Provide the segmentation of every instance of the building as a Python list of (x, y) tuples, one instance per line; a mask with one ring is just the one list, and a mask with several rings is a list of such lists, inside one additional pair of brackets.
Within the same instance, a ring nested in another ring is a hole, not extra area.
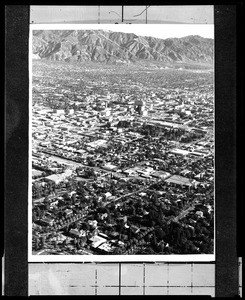
[(138, 113), (138, 114), (142, 114), (141, 113), (145, 108), (145, 102), (141, 100), (137, 99), (134, 101), (134, 111)]
[(104, 242), (106, 243), (103, 243), (97, 247), (97, 250), (103, 254), (107, 254), (113, 251), (115, 247), (112, 247), (109, 242)]
[(50, 217), (46, 216), (43, 217), (43, 218), (39, 220), (40, 223), (45, 226), (52, 226), (54, 223), (54, 219)]
[(32, 178), (37, 177), (38, 177), (42, 176), (43, 172), (39, 170), (33, 169), (32, 170)]
[(148, 111), (145, 109), (143, 109), (143, 111), (142, 109), (140, 114), (144, 117), (146, 117), (148, 115)]
[(91, 242), (92, 242), (92, 246), (93, 248), (97, 248), (99, 246), (103, 243), (107, 242), (108, 241), (104, 238), (98, 235), (95, 235), (88, 240)]
[(161, 171), (156, 171), (152, 173), (151, 176), (162, 179), (166, 179), (171, 176), (171, 174), (167, 172)]
[(64, 114), (65, 113), (64, 109), (57, 109), (56, 112), (56, 114), (61, 115), (59, 114)]
[(180, 149), (174, 149), (170, 151), (170, 153), (178, 155), (182, 155), (185, 156), (189, 154), (189, 151)]
[(63, 180), (63, 178), (59, 175), (61, 174), (52, 174), (52, 175), (45, 177), (45, 180), (48, 182), (53, 182), (54, 184), (58, 184), (62, 182)]
[(80, 231), (77, 229), (71, 229), (69, 232), (69, 234), (77, 238), (81, 237), (80, 236)]
[(68, 177), (72, 175), (72, 170), (67, 169), (64, 173), (58, 174), (53, 174), (46, 177), (45, 178), (46, 181), (49, 182), (53, 182), (54, 184), (58, 184), (62, 182)]
[(104, 165), (103, 168), (104, 169), (109, 170), (110, 171), (118, 169), (117, 168), (117, 166), (110, 163), (108, 163)]
[(72, 215), (73, 213), (74, 212), (70, 209), (66, 209), (65, 211), (65, 215), (68, 217)]
[(176, 175), (174, 175), (170, 177), (165, 180), (165, 182), (175, 184), (185, 186), (187, 186), (192, 187), (190, 186), (196, 187), (199, 183), (198, 181), (189, 179), (190, 178), (186, 178), (182, 176)]
[(89, 147), (96, 148), (102, 146), (103, 146), (108, 142), (106, 140), (100, 139), (98, 140), (96, 140), (87, 144)]

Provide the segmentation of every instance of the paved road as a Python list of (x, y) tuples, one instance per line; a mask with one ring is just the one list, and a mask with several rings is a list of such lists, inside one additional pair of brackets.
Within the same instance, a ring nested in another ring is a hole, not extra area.
[(102, 171), (104, 173), (118, 173), (117, 171), (111, 170), (107, 170), (103, 168), (97, 167), (98, 166), (93, 167), (76, 162), (74, 160), (70, 159), (62, 158), (58, 156), (52, 155), (51, 154), (50, 158), (55, 161), (62, 163), (69, 164), (71, 165), (72, 164), (77, 167), (80, 167), (91, 168), (98, 171)]
[(181, 219), (185, 217), (187, 214), (195, 208), (195, 205), (193, 205), (189, 207), (183, 211), (181, 211), (179, 215), (175, 217), (171, 217), (168, 221), (167, 223), (168, 225), (173, 221), (177, 222)]
[(185, 210), (183, 211), (175, 218), (176, 220), (177, 221), (183, 218), (191, 211), (196, 207), (192, 206), (190, 207), (189, 207)]

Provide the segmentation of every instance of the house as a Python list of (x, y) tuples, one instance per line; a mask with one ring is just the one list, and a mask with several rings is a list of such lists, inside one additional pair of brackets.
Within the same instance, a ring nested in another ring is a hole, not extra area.
[(52, 226), (54, 223), (54, 219), (51, 217), (45, 216), (39, 220), (42, 225), (47, 226)]
[(113, 251), (114, 247), (113, 248), (109, 242), (107, 242), (100, 244), (97, 248), (97, 250), (101, 250), (99, 251), (106, 254), (109, 253)]
[(56, 114), (64, 114), (64, 109), (57, 109), (56, 112)]
[(96, 248), (102, 244), (103, 243), (107, 242), (108, 241), (104, 238), (100, 236), (96, 235), (95, 235), (88, 240), (91, 242), (92, 242), (92, 247)]
[(113, 195), (109, 192), (107, 192), (104, 194), (106, 198), (108, 198), (112, 196)]
[(190, 151), (179, 149), (176, 148), (176, 149), (171, 150), (170, 153), (178, 155), (183, 155), (184, 156), (190, 153), (188, 152)]
[(110, 171), (117, 169), (117, 166), (109, 163), (108, 163), (104, 165), (103, 168)]
[(42, 176), (43, 172), (39, 170), (33, 169), (32, 170), (32, 178), (37, 177), (38, 177)]
[(58, 205), (59, 201), (58, 199), (56, 200), (52, 202), (51, 202), (50, 206), (52, 207)]
[(78, 229), (72, 229), (69, 231), (70, 235), (71, 235), (77, 238), (80, 237), (80, 233)]
[(184, 176), (185, 176), (191, 173), (191, 171), (187, 169), (185, 169), (179, 173)]
[(50, 175), (46, 177), (45, 178), (46, 181), (53, 182), (53, 183), (58, 184), (62, 182), (63, 180), (63, 176), (62, 178), (61, 174), (53, 174), (51, 175)]
[(67, 169), (64, 173), (58, 174), (53, 174), (46, 177), (45, 178), (46, 181), (50, 181), (56, 184), (58, 184), (64, 181), (65, 178), (71, 176), (72, 174), (72, 170)]
[(97, 228), (97, 223), (99, 223), (95, 220), (89, 220), (88, 223), (90, 225), (94, 228)]
[(136, 175), (137, 175), (136, 171), (133, 169), (127, 169), (122, 172), (129, 176)]
[(156, 171), (151, 174), (153, 177), (154, 177), (162, 179), (165, 179), (171, 176), (171, 174), (167, 172), (161, 171)]
[(74, 212), (70, 209), (67, 209), (63, 212), (65, 212), (65, 214), (67, 217), (72, 215), (73, 213)]
[(134, 225), (131, 225), (130, 228), (133, 233), (138, 233), (140, 230), (140, 228)]

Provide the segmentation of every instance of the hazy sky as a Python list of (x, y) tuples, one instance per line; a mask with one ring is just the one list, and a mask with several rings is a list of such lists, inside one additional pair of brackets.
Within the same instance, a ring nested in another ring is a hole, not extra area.
[(71, 29), (77, 30), (88, 29), (99, 29), (115, 31), (120, 32), (134, 33), (141, 36), (151, 36), (164, 39), (172, 37), (182, 37), (190, 35), (199, 35), (206, 38), (214, 38), (214, 25), (210, 24), (35, 24), (30, 27), (34, 29), (49, 29), (53, 30), (58, 29), (62, 29), (66, 30)]

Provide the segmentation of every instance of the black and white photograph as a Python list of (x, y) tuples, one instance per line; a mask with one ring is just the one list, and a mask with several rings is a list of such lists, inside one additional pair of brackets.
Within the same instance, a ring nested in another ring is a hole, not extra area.
[(214, 24), (171, 24), (30, 24), (30, 101), (29, 113), (31, 117), (30, 135), (29, 214), (29, 259), (35, 261), (43, 260), (94, 261), (127, 261), (188, 260), (213, 261), (215, 251), (214, 144)]
[(4, 117), (5, 132), (3, 224), (4, 240), (2, 251), (2, 295), (10, 296), (59, 295), (157, 295), (167, 296), (200, 295), (212, 297), (242, 297), (242, 245), (241, 241), (242, 182), (239, 178), (244, 156), (237, 146), (242, 139), (242, 70), (240, 29), (242, 14), (242, 3), (237, 2), (224, 5), (191, 5), (183, 3), (158, 5), (72, 5), (5, 5), (5, 80)]

